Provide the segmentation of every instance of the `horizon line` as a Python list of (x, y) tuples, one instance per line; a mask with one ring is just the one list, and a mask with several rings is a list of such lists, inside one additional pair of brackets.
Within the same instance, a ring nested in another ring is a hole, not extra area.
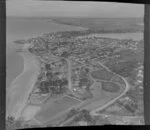
[(134, 17), (95, 17), (81, 16), (6, 16), (6, 18), (57, 18), (55, 17), (60, 18), (144, 18), (144, 16)]

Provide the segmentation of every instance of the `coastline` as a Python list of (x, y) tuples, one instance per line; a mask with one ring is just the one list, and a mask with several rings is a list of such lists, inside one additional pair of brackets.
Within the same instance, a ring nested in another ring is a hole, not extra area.
[[(37, 37), (37, 35), (42, 35), (44, 34), (43, 32), (49, 33), (48, 32), (50, 31), (41, 31), (43, 30), (38, 31), (38, 34), (36, 32), (33, 36), (33, 32), (37, 31), (36, 29), (32, 31), (31, 30), (31, 34), (29, 32), (27, 37), (23, 36), (27, 33), (24, 34), (24, 32), (18, 33), (15, 35), (13, 34), (11, 37), (11, 33), (9, 33), (7, 38), (9, 42), (9, 44), (7, 41), (7, 46), (9, 46), (11, 42), (11, 47), (7, 52), (9, 53), (10, 51), (13, 52), (17, 49), (18, 50), (17, 55), (21, 56), (22, 59), (23, 57), (23, 67), (19, 74), (14, 77), (10, 83), (9, 87), (7, 90), (7, 95), (8, 97), (6, 118), (10, 115), (16, 115), (17, 117), (19, 116), (18, 114), (20, 113), (22, 108), (21, 104), (23, 104), (24, 100), (26, 105), (26, 101), (25, 101), (26, 97), (33, 87), (32, 87), (37, 77), (36, 77), (39, 72), (38, 70), (39, 70), (38, 64), (39, 64), (35, 56), (31, 54), (27, 51), (27, 49), (31, 44), (32, 43), (18, 44), (13, 42), (18, 39), (19, 36), (22, 39), (26, 38)], [(87, 30), (82, 28), (77, 27), (77, 29), (76, 30), (74, 26), (65, 26), (61, 28), (58, 23), (52, 23), (56, 29), (54, 30), (52, 27), (52, 31), (55, 32), (59, 32), (60, 30), (64, 31), (69, 30), (67, 31), (78, 30)], [(24, 82), (23, 80), (25, 76), (26, 74), (26, 79)], [(12, 36), (17, 36), (17, 38), (15, 38)], [(68, 30), (68, 27), (71, 27), (71, 29), (69, 28)], [(32, 76), (29, 76), (29, 72), (30, 74)], [(27, 78), (29, 79), (27, 83)], [(58, 29), (56, 28), (58, 25)], [(47, 28), (46, 26), (46, 30), (48, 30)], [(15, 26), (16, 25), (12, 26), (15, 27)], [(24, 99), (22, 98), (23, 96), (24, 98)], [(61, 26), (63, 25), (62, 23)], [(43, 26), (45, 27), (44, 24)], [(20, 111), (19, 113), (17, 112)], [(50, 23), (49, 25), (51, 25)], [(21, 25), (20, 27), (22, 27)], [(20, 30), (22, 30), (21, 28)], [(28, 35), (30, 34), (30, 36)], [(21, 108), (19, 108), (20, 106)], [(17, 26), (18, 28), (18, 25)]]
[[(39, 66), (36, 66), (37, 62), (36, 59), (31, 55), (33, 54), (30, 54), (27, 50), (27, 49), (30, 45), (29, 44), (25, 44), (22, 49), (23, 51), (18, 53), (19, 55), (23, 57), (24, 63), (24, 67), (22, 71), (12, 82), (13, 85), (15, 81), (16, 82), (19, 78), (20, 77), (29, 69), (33, 67), (32, 65), (34, 64), (36, 68)], [(32, 61), (33, 60), (35, 61)]]
[[(31, 87), (31, 85), (36, 79), (37, 75), (39, 71), (37, 70), (39, 69), (37, 59), (36, 61), (35, 57), (30, 54), (25, 50), (25, 52), (21, 52), (20, 55), (23, 56), (24, 60), (24, 68), (22, 72), (15, 78), (11, 84), (11, 86), (8, 91), (8, 95), (10, 99), (10, 102), (7, 109), (7, 113), (6, 118), (9, 115), (11, 115), (18, 116), (14, 118), (17, 118), (20, 114), (20, 113), (25, 105), (26, 103), (27, 96), (29, 92), (30, 92), (33, 85)], [(24, 48), (27, 48), (27, 45), (25, 45)]]

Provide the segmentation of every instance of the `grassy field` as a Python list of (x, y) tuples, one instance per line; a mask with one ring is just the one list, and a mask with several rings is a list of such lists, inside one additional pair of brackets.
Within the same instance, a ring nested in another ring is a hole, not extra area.
[(58, 114), (59, 114), (64, 111), (65, 111), (70, 108), (74, 106), (75, 106), (80, 103), (80, 102), (72, 98), (66, 97), (65, 97), (61, 99), (56, 102), (51, 103), (53, 102), (51, 102), (44, 105), (41, 110), (35, 117), (36, 119), (42, 121), (40, 122), (45, 122), (50, 120)]
[(124, 81), (120, 76), (117, 75), (115, 76), (110, 80), (113, 82), (119, 83), (120, 84), (126, 86), (125, 82)]
[(121, 87), (117, 84), (113, 82), (106, 82), (102, 81), (101, 84), (101, 89), (104, 91), (108, 92), (115, 93), (119, 92), (120, 88)]
[(100, 68), (100, 66), (98, 69), (91, 72), (92, 79), (93, 78), (97, 80), (104, 80), (108, 81), (112, 79), (111, 78), (115, 75), (111, 72), (110, 72), (103, 67)]

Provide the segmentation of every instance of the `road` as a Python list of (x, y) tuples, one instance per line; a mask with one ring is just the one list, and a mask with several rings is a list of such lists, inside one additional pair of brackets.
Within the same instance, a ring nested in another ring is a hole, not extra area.
[(71, 77), (72, 71), (72, 65), (71, 60), (67, 59), (68, 67), (68, 84), (69, 82), (68, 86), (71, 92), (78, 97), (78, 95), (74, 92), (75, 91), (71, 89), (73, 88), (72, 85)]
[[(92, 115), (99, 115), (97, 114), (96, 113), (96, 112), (101, 110), (112, 104), (117, 100), (122, 97), (122, 96), (126, 94), (126, 93), (129, 89), (130, 88), (129, 84), (125, 78), (119, 75), (124, 81), (126, 85), (125, 88), (126, 86), (125, 90), (120, 94), (122, 95), (120, 95), (114, 99), (104, 105), (103, 106), (92, 111), (91, 112)], [(100, 62), (98, 63), (110, 72), (114, 73), (112, 71), (101, 63)]]

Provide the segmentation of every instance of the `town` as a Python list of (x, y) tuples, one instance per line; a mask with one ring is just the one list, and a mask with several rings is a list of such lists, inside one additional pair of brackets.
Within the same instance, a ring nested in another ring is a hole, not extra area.
[[(125, 78), (129, 84), (129, 88), (127, 92), (121, 97), (110, 105), (105, 108), (101, 110), (97, 111), (95, 115), (92, 115), (88, 109), (82, 109), (77, 112), (70, 117), (68, 117), (62, 121), (57, 124), (66, 126), (73, 125), (92, 125), (115, 124), (119, 123), (126, 124), (138, 124), (142, 123), (143, 118), (141, 118), (143, 111), (142, 103), (143, 87), (143, 61), (138, 56), (142, 54), (143, 49), (141, 45), (143, 41), (136, 41), (129, 39), (122, 39), (124, 40), (102, 37), (101, 38), (99, 33), (90, 31), (71, 31), (51, 33), (46, 33), (41, 36), (34, 38), (24, 40), (24, 44), (30, 44), (30, 47), (28, 48), (28, 52), (34, 55), (40, 63), (40, 71), (36, 82), (33, 90), (30, 95), (29, 100), (30, 104), (43, 104), (49, 100), (53, 100), (67, 96), (74, 98), (82, 102), (86, 102), (94, 97), (94, 94), (92, 92), (94, 83), (101, 83), (103, 91), (111, 93), (119, 93), (119, 91), (124, 91), (120, 89), (125, 89), (125, 84), (121, 77)], [(135, 121), (129, 121), (132, 119), (134, 118)], [(20, 40), (21, 44), (22, 44), (23, 40)], [(116, 76), (116, 79), (112, 79)], [(18, 45), (19, 41), (16, 42)], [(119, 86), (117, 85), (119, 81)]]

